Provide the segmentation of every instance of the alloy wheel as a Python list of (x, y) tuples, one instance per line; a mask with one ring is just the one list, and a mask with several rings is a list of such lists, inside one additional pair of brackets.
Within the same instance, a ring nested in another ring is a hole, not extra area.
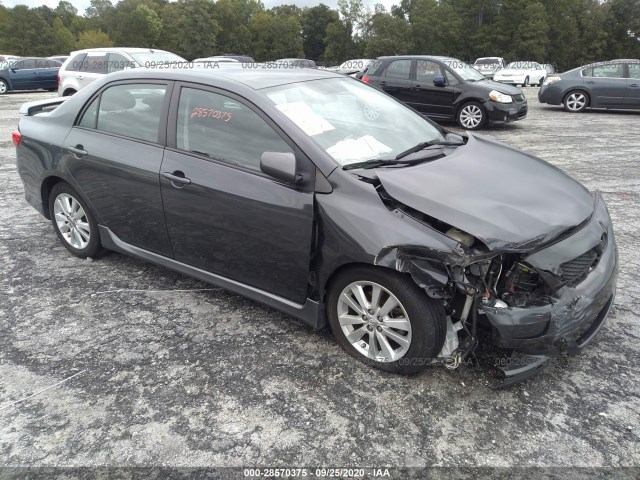
[(566, 101), (566, 105), (569, 110), (574, 111), (579, 111), (583, 109), (586, 105), (587, 99), (586, 101), (586, 97), (583, 93), (575, 92), (570, 94)]
[(91, 232), (89, 222), (86, 213), (78, 201), (72, 196), (66, 193), (61, 193), (56, 198), (54, 202), (54, 213), (56, 225), (65, 241), (74, 248), (81, 250), (86, 248), (89, 243)]
[(393, 362), (403, 357), (407, 352), (411, 344), (412, 330), (408, 315), (404, 307), (395, 295), (383, 286), (369, 281), (357, 281), (346, 286), (342, 291), (338, 299), (337, 311), (339, 324), (345, 337), (357, 351), (366, 357), (384, 363)]
[(472, 129), (478, 127), (481, 123), (483, 119), (483, 113), (480, 108), (476, 105), (471, 104), (463, 107), (459, 115), (460, 121), (463, 127)]
[(0, 94), (3, 94), (7, 92), (7, 85), (4, 81), (0, 81)]

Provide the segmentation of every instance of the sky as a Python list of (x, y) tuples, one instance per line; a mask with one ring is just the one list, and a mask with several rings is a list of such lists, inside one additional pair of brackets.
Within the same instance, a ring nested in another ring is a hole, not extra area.
[[(320, 3), (323, 3), (332, 8), (337, 8), (337, 0), (262, 0), (266, 8), (270, 8), (277, 5), (284, 4), (294, 4), (300, 7), (314, 6)], [(18, 4), (26, 5), (32, 8), (44, 5), (54, 8), (58, 5), (59, 0), (2, 0), (2, 4), (7, 7), (12, 7)], [(377, 3), (381, 3), (389, 10), (392, 5), (399, 3), (399, 0), (364, 0), (364, 5), (371, 8)], [(81, 15), (84, 11), (90, 4), (90, 0), (69, 0), (78, 10)], [(112, 0), (112, 3), (117, 3), (117, 1)]]

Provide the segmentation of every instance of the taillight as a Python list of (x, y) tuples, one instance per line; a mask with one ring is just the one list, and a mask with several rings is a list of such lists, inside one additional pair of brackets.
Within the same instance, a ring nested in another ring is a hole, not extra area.
[(19, 130), (14, 130), (12, 133), (12, 139), (15, 146), (17, 147), (20, 143), (22, 136)]
[(60, 77), (61, 76), (57, 75), (57, 83), (59, 89), (60, 86)]
[(365, 76), (362, 78), (362, 82), (367, 83), (369, 83), (369, 77)]

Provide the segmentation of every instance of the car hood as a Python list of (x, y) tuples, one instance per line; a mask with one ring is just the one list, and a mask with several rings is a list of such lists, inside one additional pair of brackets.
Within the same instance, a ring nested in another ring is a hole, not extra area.
[(506, 85), (502, 83), (491, 80), (482, 80), (473, 84), (473, 85), (485, 88), (489, 91), (492, 90), (496, 90), (502, 93), (510, 95), (517, 95), (522, 94), (522, 91), (517, 87), (509, 85)]
[(437, 160), (403, 168), (379, 168), (376, 173), (382, 185), (390, 196), (409, 207), (471, 234), (483, 242), (491, 251), (525, 251), (548, 242), (567, 230), (584, 222), (593, 211), (594, 199), (587, 189), (559, 169), (538, 158), (485, 137), (470, 135), (466, 146), (457, 148), (453, 153)]

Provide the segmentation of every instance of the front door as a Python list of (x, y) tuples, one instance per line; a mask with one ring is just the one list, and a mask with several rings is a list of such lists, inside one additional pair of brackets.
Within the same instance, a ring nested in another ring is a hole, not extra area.
[(241, 99), (208, 88), (183, 85), (173, 96), (169, 123), (175, 126), (168, 131), (168, 146), (161, 166), (161, 189), (168, 231), (176, 260), (300, 303), (306, 300), (313, 227), (313, 191), (301, 191), (293, 185), (284, 184), (260, 172), (260, 159), (263, 152), (294, 152), (301, 162), (301, 154), (269, 123)]
[(628, 69), (627, 90), (626, 92), (625, 103), (628, 108), (640, 109), (640, 63), (627, 63)]
[(438, 119), (449, 119), (453, 117), (454, 88), (451, 84), (447, 83), (443, 86), (436, 86), (433, 82), (435, 77), (440, 76), (444, 76), (441, 66), (435, 62), (427, 60), (417, 60), (416, 67), (416, 79), (413, 83), (414, 94), (417, 102), (413, 107), (424, 115)]
[(589, 75), (584, 78), (585, 86), (589, 89), (590, 93), (592, 107), (599, 107), (620, 108), (624, 106), (627, 89), (627, 80), (624, 73), (624, 63), (607, 63), (587, 69)]

